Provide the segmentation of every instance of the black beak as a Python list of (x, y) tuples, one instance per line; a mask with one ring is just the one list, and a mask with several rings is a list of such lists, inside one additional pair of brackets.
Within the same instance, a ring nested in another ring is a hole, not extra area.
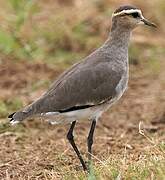
[(140, 20), (144, 23), (144, 24), (152, 27), (157, 28), (157, 26), (153, 23), (148, 21), (148, 20), (144, 18)]

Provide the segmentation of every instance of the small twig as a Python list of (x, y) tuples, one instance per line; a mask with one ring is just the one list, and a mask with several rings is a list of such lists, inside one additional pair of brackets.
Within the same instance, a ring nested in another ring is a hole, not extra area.
[(98, 158), (92, 154), (91, 155), (91, 156), (102, 164), (108, 171), (108, 172), (112, 173), (111, 172), (107, 164), (106, 164)]
[(165, 151), (160, 150), (158, 147), (158, 143), (157, 143), (150, 138), (150, 137), (146, 135), (144, 131), (141, 127), (142, 125), (142, 121), (140, 121), (139, 124), (139, 134), (141, 134), (143, 136), (152, 144), (156, 151), (160, 153), (161, 152), (165, 153), (163, 152)]
[(156, 143), (148, 136), (147, 136), (142, 128), (142, 126), (143, 122), (141, 120), (139, 123), (139, 134), (140, 134), (146, 138), (150, 143), (156, 146)]
[(102, 161), (98, 158), (92, 154), (89, 153), (93, 158), (100, 162), (103, 166), (107, 167), (107, 165)]

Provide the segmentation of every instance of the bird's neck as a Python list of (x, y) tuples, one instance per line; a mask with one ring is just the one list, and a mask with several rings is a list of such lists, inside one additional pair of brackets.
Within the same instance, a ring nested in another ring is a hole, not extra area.
[(123, 48), (128, 49), (129, 42), (131, 34), (132, 29), (130, 27), (123, 25), (118, 21), (116, 19), (112, 19), (112, 25), (110, 33), (107, 42), (106, 40), (106, 44), (112, 46), (110, 47), (115, 46), (117, 48), (121, 49)]
[(107, 40), (103, 46), (103, 49), (106, 49), (106, 53), (110, 55), (111, 57), (113, 53), (113, 56), (116, 57), (112, 59), (116, 61), (117, 62), (122, 62), (126, 63), (127, 66), (128, 64), (128, 47), (131, 34), (131, 30), (118, 27), (113, 28), (113, 26), (111, 30), (111, 31)]
[(107, 43), (108, 44), (112, 46), (113, 45), (117, 47), (115, 48), (124, 48), (128, 49), (129, 41), (130, 41), (131, 31), (130, 29), (123, 28), (117, 27), (113, 29), (113, 26), (112, 28), (108, 38)]

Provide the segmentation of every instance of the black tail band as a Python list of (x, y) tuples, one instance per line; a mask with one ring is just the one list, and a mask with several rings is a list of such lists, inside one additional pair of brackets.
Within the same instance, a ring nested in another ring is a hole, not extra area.
[(7, 117), (9, 118), (13, 118), (13, 115), (17, 112), (15, 112), (11, 114)]

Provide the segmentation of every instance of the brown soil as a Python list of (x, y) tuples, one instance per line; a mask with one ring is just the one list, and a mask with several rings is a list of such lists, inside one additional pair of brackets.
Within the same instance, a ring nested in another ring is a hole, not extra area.
[[(138, 66), (131, 66), (130, 71), (130, 76), (129, 87), (127, 91), (118, 103), (112, 107), (109, 111), (104, 114), (98, 122), (95, 134), (95, 141), (93, 147), (95, 156), (102, 161), (111, 155), (115, 155), (122, 156), (126, 147), (131, 159), (136, 161), (140, 156), (144, 154), (147, 148), (154, 148), (152, 144), (143, 136), (139, 132), (138, 125), (141, 120), (143, 123), (143, 127), (147, 136), (152, 137), (156, 144), (165, 138), (164, 134), (165, 128), (165, 94), (164, 96), (165, 83), (164, 79), (165, 75), (165, 71), (161, 71), (157, 74), (152, 74)], [(66, 170), (75, 168), (79, 163), (65, 137), (68, 129), (69, 125), (52, 126), (42, 121), (35, 120), (26, 122), (22, 125), (19, 125), (11, 130), (7, 129), (4, 133), (0, 134), (0, 142), (1, 146), (0, 151), (0, 179), (7, 177), (17, 179), (25, 179), (38, 177), (39, 179), (45, 178), (43, 172), (52, 169), (56, 172), (59, 179), (64, 173), (64, 166)], [(3, 98), (9, 99), (13, 96), (21, 96), (25, 104), (31, 102), (45, 90), (42, 88), (30, 94), (26, 95), (26, 89), (30, 86), (32, 81), (34, 82), (43, 79), (54, 79), (54, 77), (62, 71), (56, 68), (52, 68), (44, 64), (36, 63), (37, 64), (14, 63), (7, 61), (0, 66), (0, 73), (1, 79), (0, 84), (1, 90), (0, 97)], [(76, 141), (83, 153), (86, 153), (86, 139), (89, 129), (89, 125), (88, 121), (83, 123), (78, 123), (75, 132)], [(165, 69), (165, 65), (163, 62), (161, 68)], [(96, 164), (100, 162), (95, 159)]]

